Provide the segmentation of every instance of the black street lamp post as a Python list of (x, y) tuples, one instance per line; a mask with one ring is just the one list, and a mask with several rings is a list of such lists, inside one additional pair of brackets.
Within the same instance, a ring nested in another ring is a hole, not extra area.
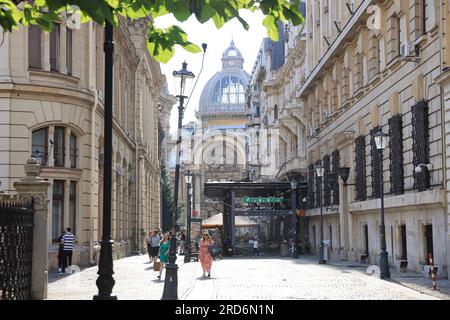
[(388, 254), (386, 248), (385, 230), (384, 207), (384, 199), (383, 176), (383, 151), (387, 145), (387, 136), (380, 130), (374, 135), (375, 145), (379, 152), (380, 170), (380, 187), (381, 209), (381, 222), (380, 233), (381, 243), (380, 266), (380, 279), (390, 279), (390, 274), (388, 262)]
[(165, 300), (178, 300), (177, 289), (177, 271), (178, 267), (176, 264), (176, 232), (175, 234), (176, 219), (178, 211), (178, 193), (180, 169), (180, 150), (182, 139), (182, 122), (184, 110), (184, 100), (186, 99), (185, 92), (189, 92), (190, 82), (195, 77), (193, 73), (187, 70), (187, 63), (183, 61), (181, 70), (172, 72), (175, 79), (176, 91), (180, 93), (176, 96), (180, 101), (178, 111), (178, 127), (176, 155), (175, 177), (174, 196), (174, 212), (172, 220), (172, 236), (170, 244), (169, 261), (166, 267), (166, 274), (163, 294), (162, 299)]
[(317, 176), (319, 179), (320, 189), (318, 197), (319, 197), (320, 209), (320, 245), (319, 260), (319, 264), (325, 264), (326, 262), (324, 259), (324, 246), (323, 225), (323, 215), (322, 194), (322, 187), (323, 189), (322, 182), (324, 174), (324, 168), (319, 165), (316, 168), (316, 172)]
[(190, 231), (191, 223), (191, 206), (192, 184), (192, 176), (190, 172), (191, 171), (188, 171), (186, 177), (185, 175), (186, 180), (187, 192), (187, 206), (186, 211), (187, 217), (186, 236), (185, 249), (185, 253), (184, 262), (186, 263), (190, 262), (191, 246), (191, 238), (190, 234), (191, 230)]
[(105, 22), (105, 40), (104, 44), (105, 60), (105, 77), (104, 130), (104, 163), (103, 196), (103, 225), (99, 264), (98, 277), (96, 284), (100, 293), (92, 298), (95, 300), (117, 300), (117, 296), (111, 296), (112, 289), (115, 283), (112, 275), (114, 274), (113, 269), (112, 246), (114, 241), (111, 238), (111, 205), (112, 151), (112, 126), (113, 122), (112, 115), (112, 99), (113, 77), (113, 53), (114, 49), (113, 34), (113, 26), (107, 19)]
[(297, 213), (296, 215), (297, 207), (297, 198), (296, 200), (297, 194), (296, 190), (297, 188), (297, 182), (295, 181), (291, 181), (291, 194), (292, 214), (292, 246), (293, 244), (292, 253), (292, 258), (298, 258), (297, 241)]

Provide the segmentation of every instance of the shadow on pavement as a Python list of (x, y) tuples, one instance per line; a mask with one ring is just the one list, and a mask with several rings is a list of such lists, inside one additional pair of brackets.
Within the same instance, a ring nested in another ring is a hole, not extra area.
[(203, 280), (201, 281), (209, 280), (217, 279), (214, 277), (205, 277), (201, 276), (196, 278), (198, 279), (196, 280)]

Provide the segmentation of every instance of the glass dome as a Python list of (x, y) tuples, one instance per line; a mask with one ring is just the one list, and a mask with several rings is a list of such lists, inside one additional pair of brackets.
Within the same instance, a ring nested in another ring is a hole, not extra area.
[(223, 52), (222, 59), (222, 70), (214, 75), (207, 83), (203, 89), (199, 102), (200, 111), (212, 111), (216, 112), (237, 111), (240, 107), (245, 105), (245, 92), (249, 80), (249, 76), (243, 69), (243, 64), (244, 60), (240, 52), (235, 46), (232, 40), (230, 46)]

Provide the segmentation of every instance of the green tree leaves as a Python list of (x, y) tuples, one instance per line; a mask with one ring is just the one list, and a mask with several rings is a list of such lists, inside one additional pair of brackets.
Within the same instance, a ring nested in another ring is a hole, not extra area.
[(187, 40), (187, 35), (180, 27), (176, 26), (172, 26), (167, 29), (162, 29), (154, 28), (151, 25), (148, 32), (148, 38), (147, 47), (151, 55), (155, 57), (159, 61), (165, 63), (173, 57), (174, 53), (174, 48), (177, 44), (181, 46), (186, 50), (193, 53), (197, 53), (202, 51), (201, 48)]
[(167, 62), (174, 54), (174, 47), (178, 45), (190, 52), (202, 52), (198, 46), (188, 41), (186, 33), (180, 27), (174, 26), (164, 29), (159, 29), (154, 26), (154, 19), (171, 13), (178, 21), (183, 22), (193, 15), (201, 23), (212, 20), (217, 28), (221, 28), (226, 23), (235, 17), (241, 23), (244, 29), (249, 30), (249, 25), (240, 15), (240, 10), (248, 10), (252, 12), (259, 10), (266, 16), (262, 23), (266, 27), (268, 36), (273, 40), (278, 40), (278, 21), (284, 22), (289, 21), (295, 25), (303, 23), (303, 18), (298, 10), (300, 0), (38, 0), (26, 2), (22, 1), (0, 0), (0, 26), (6, 31), (10, 32), (21, 24), (26, 26), (30, 24), (36, 24), (45, 30), (50, 31), (53, 24), (63, 21), (63, 11), (73, 11), (73, 6), (78, 7), (83, 24), (91, 19), (101, 25), (107, 20), (117, 27), (120, 16), (127, 19), (146, 19), (149, 26), (147, 47), (152, 55), (160, 62)]

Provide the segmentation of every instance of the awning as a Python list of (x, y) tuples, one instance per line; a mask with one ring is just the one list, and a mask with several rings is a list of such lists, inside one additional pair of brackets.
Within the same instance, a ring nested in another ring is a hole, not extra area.
[[(204, 229), (221, 228), (223, 224), (223, 214), (221, 213), (219, 214), (214, 215), (207, 219), (202, 221), (202, 228)], [(235, 227), (246, 227), (258, 225), (258, 223), (247, 217), (241, 216), (235, 216)]]

